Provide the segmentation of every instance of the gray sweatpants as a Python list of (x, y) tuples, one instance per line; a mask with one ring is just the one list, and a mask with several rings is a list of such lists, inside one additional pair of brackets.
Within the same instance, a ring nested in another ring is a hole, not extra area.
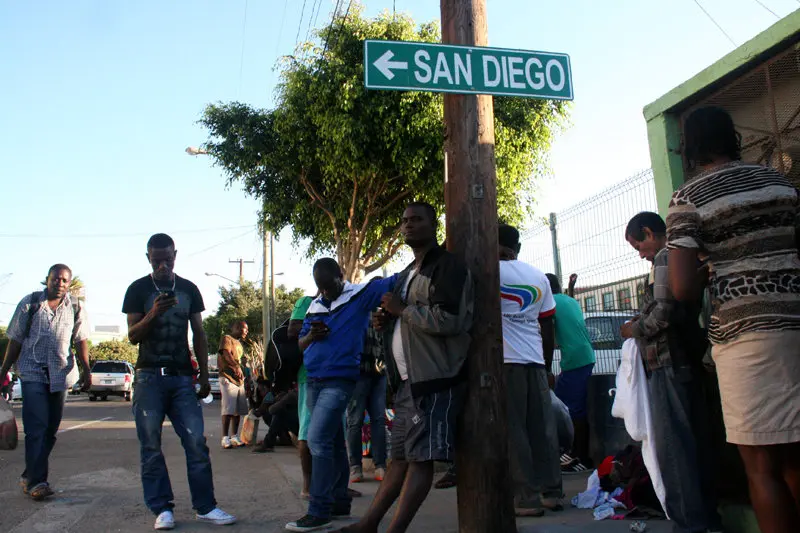
[(556, 423), (552, 408), (546, 370), (542, 367), (531, 365), (505, 364), (504, 368), (508, 401), (509, 448), (511, 475), (514, 483), (515, 507), (519, 508), (539, 506), (541, 498), (560, 498), (562, 494), (562, 485), (559, 448)]

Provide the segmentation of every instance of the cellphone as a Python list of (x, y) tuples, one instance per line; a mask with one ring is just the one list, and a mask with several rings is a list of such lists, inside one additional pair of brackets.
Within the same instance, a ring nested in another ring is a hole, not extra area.
[(160, 291), (160, 295), (166, 298), (174, 298), (175, 296), (175, 292), (172, 290), (162, 290), (164, 291)]
[(315, 321), (311, 322), (312, 327), (313, 326), (316, 325), (325, 329), (328, 330), (330, 329), (328, 325), (321, 321)]

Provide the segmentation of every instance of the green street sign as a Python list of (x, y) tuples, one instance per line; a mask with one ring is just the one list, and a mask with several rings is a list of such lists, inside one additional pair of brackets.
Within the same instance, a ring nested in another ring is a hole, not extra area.
[(573, 92), (569, 55), (557, 53), (399, 41), (366, 40), (364, 44), (364, 57), (365, 85), (367, 89), (390, 90), (411, 90), (471, 94), (482, 94), (527, 97), (558, 100), (573, 100)]

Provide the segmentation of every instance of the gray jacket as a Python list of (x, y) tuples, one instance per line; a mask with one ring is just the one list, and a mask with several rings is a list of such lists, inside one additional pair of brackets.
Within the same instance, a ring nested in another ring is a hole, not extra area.
[[(413, 275), (405, 298), (406, 308), (400, 317), (402, 344), (412, 394), (416, 397), (448, 389), (466, 378), (465, 362), (471, 339), (470, 332), (474, 311), (474, 289), (472, 277), (464, 262), (438, 245), (429, 251), (424, 258), (419, 272), (415, 273), (413, 262), (401, 273), (394, 289), (396, 295), (401, 296), (408, 277)], [(389, 383), (393, 390), (398, 390), (401, 380), (392, 351), (392, 340), (394, 329), (393, 323), (384, 333), (387, 372)]]

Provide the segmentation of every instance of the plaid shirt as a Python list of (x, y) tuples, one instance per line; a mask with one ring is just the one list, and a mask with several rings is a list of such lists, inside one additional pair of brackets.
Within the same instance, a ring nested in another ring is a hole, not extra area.
[(84, 307), (80, 305), (76, 319), (70, 296), (66, 295), (54, 312), (45, 300), (45, 292), (40, 292), (39, 308), (33, 317), (29, 336), (25, 338), (32, 302), (31, 295), (24, 297), (18, 305), (7, 330), (7, 336), (22, 345), (21, 352), (16, 364), (16, 370), (23, 382), (49, 383), (51, 392), (59, 392), (68, 389), (68, 379), (74, 383), (77, 368), (74, 355), (70, 351), (71, 340), (76, 343), (87, 339), (89, 330)]
[(669, 251), (665, 248), (658, 252), (654, 260), (645, 293), (639, 319), (634, 323), (633, 334), (639, 345), (646, 371), (650, 371), (664, 367), (672, 366), (672, 358), (670, 352), (668, 338), (668, 329), (670, 328), (677, 303), (669, 287), (667, 259)]

